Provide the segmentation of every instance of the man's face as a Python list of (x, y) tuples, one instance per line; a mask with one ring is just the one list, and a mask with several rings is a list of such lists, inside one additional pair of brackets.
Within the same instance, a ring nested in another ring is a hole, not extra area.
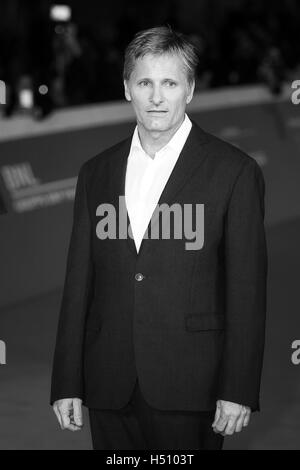
[(194, 89), (194, 85), (188, 83), (182, 60), (179, 55), (164, 55), (156, 56), (148, 54), (142, 58), (138, 59), (132, 72), (129, 80), (124, 82), (126, 100), (131, 101), (136, 114), (138, 124), (142, 126), (147, 132), (167, 132), (177, 129), (183, 121), (185, 112), (186, 105), (191, 101)]

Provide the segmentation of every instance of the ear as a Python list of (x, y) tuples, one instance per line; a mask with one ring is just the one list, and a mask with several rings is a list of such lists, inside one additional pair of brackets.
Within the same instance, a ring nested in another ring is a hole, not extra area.
[(188, 94), (186, 99), (186, 103), (189, 104), (193, 97), (195, 86), (195, 81), (193, 81), (192, 84), (188, 84)]
[(124, 86), (125, 96), (127, 101), (131, 101), (131, 96), (129, 88), (128, 83), (125, 79), (124, 82)]

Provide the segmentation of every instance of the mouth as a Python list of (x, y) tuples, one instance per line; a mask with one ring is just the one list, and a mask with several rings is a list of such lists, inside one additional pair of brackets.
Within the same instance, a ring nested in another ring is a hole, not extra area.
[(159, 115), (163, 115), (167, 113), (169, 111), (161, 110), (151, 110), (147, 111), (148, 114)]

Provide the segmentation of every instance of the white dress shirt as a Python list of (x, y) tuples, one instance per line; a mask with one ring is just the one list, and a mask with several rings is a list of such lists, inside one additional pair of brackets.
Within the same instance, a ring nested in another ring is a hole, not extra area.
[(159, 201), (162, 192), (170, 176), (189, 134), (193, 124), (185, 113), (185, 118), (181, 126), (167, 144), (155, 154), (153, 160), (143, 149), (139, 138), (137, 125), (134, 132), (127, 163), (125, 186), (125, 200), (133, 236), (137, 252), (138, 252), (143, 238), (154, 211)]

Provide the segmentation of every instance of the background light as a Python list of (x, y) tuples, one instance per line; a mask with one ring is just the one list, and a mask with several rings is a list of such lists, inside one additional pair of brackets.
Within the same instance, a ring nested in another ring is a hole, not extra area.
[(54, 5), (53, 7), (52, 5), (50, 12), (50, 16), (52, 20), (57, 21), (65, 22), (70, 21), (71, 17), (71, 9), (69, 6), (65, 5)]

